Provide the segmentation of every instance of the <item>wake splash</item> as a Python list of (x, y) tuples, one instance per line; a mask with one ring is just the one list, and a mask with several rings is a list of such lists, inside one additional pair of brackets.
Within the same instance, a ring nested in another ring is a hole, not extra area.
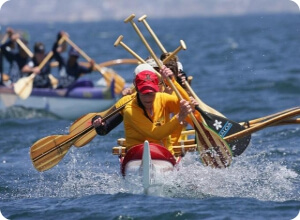
[[(198, 153), (188, 153), (182, 160), (180, 167), (176, 170), (158, 178), (159, 184), (150, 189), (148, 194), (155, 196), (178, 198), (189, 198), (202, 199), (214, 197), (221, 197), (226, 198), (231, 197), (248, 198), (252, 198), (263, 201), (271, 201), (282, 202), (292, 200), (299, 201), (300, 195), (299, 190), (299, 176), (296, 172), (279, 162), (275, 162), (261, 155), (242, 156), (234, 158), (233, 164), (227, 169), (221, 170), (204, 167), (198, 158)], [(94, 161), (87, 162), (87, 158), (83, 158), (81, 153), (74, 154), (74, 150), (71, 155), (72, 159), (66, 164), (64, 164), (64, 171), (57, 173), (57, 170), (48, 174), (40, 174), (40, 178), (38, 182), (35, 181), (36, 186), (32, 186), (35, 190), (26, 193), (30, 198), (37, 197), (58, 197), (68, 198), (79, 197), (98, 194), (116, 194), (121, 193), (140, 194), (144, 194), (140, 177), (129, 178), (124, 179), (120, 173), (118, 163), (111, 163), (100, 164)], [(86, 157), (92, 158), (91, 154)]]
[(47, 111), (41, 109), (37, 109), (27, 108), (20, 106), (12, 106), (14, 107), (10, 107), (4, 110), (0, 110), (0, 119), (8, 119), (21, 118), (25, 119), (42, 118), (49, 118), (58, 119), (59, 117)]

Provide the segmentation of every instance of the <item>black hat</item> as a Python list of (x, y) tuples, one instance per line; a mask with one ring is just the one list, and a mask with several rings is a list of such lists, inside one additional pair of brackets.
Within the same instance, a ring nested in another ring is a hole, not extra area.
[(34, 49), (34, 53), (44, 53), (45, 51), (45, 47), (43, 43), (39, 42), (37, 42), (36, 44), (35, 42)]

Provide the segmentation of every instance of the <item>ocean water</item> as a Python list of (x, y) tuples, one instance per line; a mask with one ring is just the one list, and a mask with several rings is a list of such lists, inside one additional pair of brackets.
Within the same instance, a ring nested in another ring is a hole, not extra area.
[[(117, 139), (124, 136), (122, 124), (106, 136), (96, 137), (88, 144), (81, 148), (72, 147), (59, 164), (46, 172), (40, 173), (33, 168), (29, 154), (30, 146), (36, 141), (46, 136), (56, 134), (68, 134), (68, 129), (72, 122), (38, 110), (19, 108), (15, 108), (0, 112), (0, 207), (2, 215), (8, 219), (60, 219), (65, 220), (74, 219), (196, 219), (225, 220), (252, 219), (271, 219), (289, 220), (295, 218), (300, 210), (300, 150), (299, 146), (300, 126), (294, 125), (270, 127), (253, 134), (250, 145), (242, 155), (235, 158), (231, 166), (223, 171), (202, 166), (197, 153), (188, 153), (183, 159), (179, 169), (169, 174), (163, 185), (153, 190), (146, 196), (138, 180), (124, 180), (120, 174), (118, 158), (110, 153), (112, 148), (117, 145)], [(170, 19), (158, 19), (146, 18), (168, 52), (173, 51), (179, 46), (179, 41), (184, 40), (188, 50), (179, 52), (179, 57), (187, 74), (193, 76), (192, 87), (202, 101), (221, 112), (229, 118), (238, 122), (257, 118), (300, 105), (300, 14), (275, 14), (232, 17)], [(28, 32), (31, 48), (35, 41), (43, 41), (49, 51), (58, 31), (63, 30), (69, 33), (71, 39), (98, 63), (117, 58), (131, 58), (131, 55), (120, 46), (116, 48), (112, 45), (120, 34), (124, 36), (123, 41), (142, 57), (149, 56), (146, 49), (131, 26), (121, 21), (108, 21), (104, 22), (67, 24), (63, 23), (39, 24), (12, 24), (11, 27)], [(115, 66), (114, 69), (130, 83), (135, 66), (129, 65)], [(138, 24), (156, 53), (160, 54), (159, 49), (143, 25)], [(86, 77), (93, 79), (99, 79), (99, 74), (95, 73)]]

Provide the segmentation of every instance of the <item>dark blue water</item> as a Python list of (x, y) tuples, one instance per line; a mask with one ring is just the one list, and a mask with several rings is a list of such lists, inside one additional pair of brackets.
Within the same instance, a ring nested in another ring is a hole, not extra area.
[[(54, 134), (67, 134), (72, 121), (64, 120), (40, 111), (20, 109), (16, 109), (9, 112), (0, 112), (0, 210), (7, 219), (200, 219), (294, 219), (300, 210), (300, 150), (299, 145), (300, 125), (279, 126), (268, 128), (253, 134), (251, 144), (243, 155), (235, 158), (231, 167), (225, 170), (215, 170), (203, 166), (200, 162), (197, 154), (188, 154), (183, 159), (181, 168), (170, 175), (163, 185), (148, 195), (144, 194), (140, 183), (136, 180), (124, 181), (119, 172), (118, 158), (111, 154), (111, 148), (116, 145), (116, 139), (124, 136), (122, 125), (106, 136), (98, 137), (82, 148), (72, 147), (61, 163), (50, 170), (40, 173), (33, 168), (29, 155), (29, 148), (36, 141), (43, 137)], [(194, 76), (192, 87), (203, 101), (237, 122), (260, 117), (300, 105), (300, 14), (289, 15), (257, 15), (241, 17), (197, 18), (175, 20), (171, 19), (157, 20), (148, 18), (149, 23), (156, 33), (167, 50), (172, 51), (179, 46), (179, 41), (184, 40), (188, 50), (180, 52), (179, 57), (187, 74)], [(143, 57), (147, 57), (148, 53), (131, 26), (120, 21), (107, 22), (67, 24), (46, 24), (10, 25), (16, 29), (26, 30), (30, 35), (30, 43), (41, 40), (50, 49), (58, 31), (65, 30), (70, 34), (70, 38), (98, 62), (119, 58), (132, 58), (122, 47), (113, 48), (113, 44), (119, 35), (124, 35), (124, 42)], [(130, 83), (134, 66), (125, 65), (114, 68)], [(161, 54), (159, 49), (141, 24), (138, 24), (157, 54)], [(95, 72), (90, 78), (96, 79), (100, 76)]]

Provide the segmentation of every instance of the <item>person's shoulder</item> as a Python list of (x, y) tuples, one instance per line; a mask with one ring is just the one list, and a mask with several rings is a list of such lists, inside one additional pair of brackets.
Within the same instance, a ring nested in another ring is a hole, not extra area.
[(156, 98), (160, 98), (167, 99), (171, 98), (173, 95), (167, 93), (161, 92), (157, 92), (156, 97)]
[(118, 100), (116, 104), (116, 108), (120, 107), (125, 104), (129, 102), (134, 99), (136, 95), (134, 94), (130, 94), (132, 95), (126, 95), (122, 97)]

